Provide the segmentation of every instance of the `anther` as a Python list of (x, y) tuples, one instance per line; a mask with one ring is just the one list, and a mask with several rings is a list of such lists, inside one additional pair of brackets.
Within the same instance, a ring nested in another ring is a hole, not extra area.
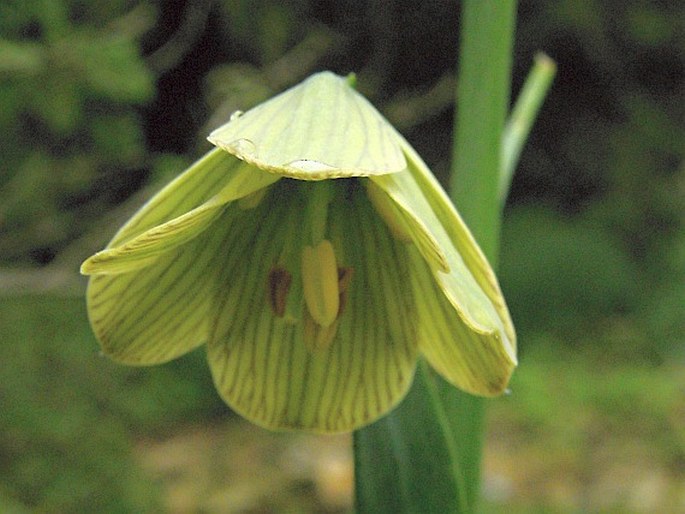
[(306, 306), (313, 320), (322, 327), (329, 327), (337, 318), (340, 304), (338, 271), (336, 259), (333, 247), (330, 241), (325, 239), (314, 246), (304, 246), (302, 253), (302, 278), (303, 290)]
[(273, 268), (268, 275), (268, 298), (271, 308), (275, 315), (282, 318), (285, 314), (287, 297), (292, 281), (292, 276), (288, 271), (282, 268)]
[(381, 218), (385, 223), (393, 237), (398, 240), (404, 242), (412, 242), (411, 236), (405, 227), (397, 210), (397, 208), (387, 194), (372, 182), (367, 182), (367, 195), (376, 211)]

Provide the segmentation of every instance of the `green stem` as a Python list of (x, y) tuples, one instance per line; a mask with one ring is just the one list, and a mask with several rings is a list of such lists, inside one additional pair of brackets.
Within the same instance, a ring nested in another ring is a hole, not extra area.
[(499, 192), (501, 161), (501, 144), (510, 97), (510, 79), (516, 4), (516, 0), (465, 0), (463, 9), (462, 34), (453, 152), (453, 162), (451, 188), (452, 199), (492, 264), (496, 262), (500, 224)]
[[(451, 196), (492, 265), (496, 266), (501, 218), (500, 197), (501, 144), (510, 97), (510, 77), (516, 10), (516, 0), (465, 0), (463, 6), (459, 76), (454, 136)], [(479, 492), (481, 458), (485, 424), (485, 405), (483, 400), (457, 391), (443, 382), (439, 382), (439, 391), (459, 449), (458, 457), (466, 486), (465, 494), (469, 507), (468, 512), (475, 512)]]

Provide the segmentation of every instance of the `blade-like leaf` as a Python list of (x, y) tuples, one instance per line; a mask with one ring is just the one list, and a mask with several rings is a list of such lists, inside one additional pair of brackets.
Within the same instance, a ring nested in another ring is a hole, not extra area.
[[(357, 512), (380, 514), (416, 513), (429, 514), (444, 514), (453, 512), (465, 499), (459, 495), (461, 474), (454, 466), (456, 462), (448, 425), (441, 421), (442, 407), (436, 399), (430, 370), (422, 363), (418, 368), (412, 387), (399, 410), (354, 434), (356, 497)], [(398, 412), (407, 414), (399, 417)], [(426, 423), (429, 418), (433, 423)]]

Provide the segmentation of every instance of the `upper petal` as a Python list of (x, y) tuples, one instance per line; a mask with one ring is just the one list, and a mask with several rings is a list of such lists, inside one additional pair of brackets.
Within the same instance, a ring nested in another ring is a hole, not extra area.
[(319, 180), (331, 178), (387, 174), (404, 170), (407, 164), (398, 138), (389, 124), (368, 101), (351, 87), (345, 79), (329, 72), (323, 72), (312, 76), (300, 84), (242, 114), (238, 113), (226, 124), (212, 132), (208, 139), (213, 143), (247, 162), (272, 173), (303, 180)]

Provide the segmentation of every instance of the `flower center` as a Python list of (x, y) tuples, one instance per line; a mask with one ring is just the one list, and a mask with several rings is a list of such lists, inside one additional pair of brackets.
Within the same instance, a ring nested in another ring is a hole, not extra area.
[(272, 311), (275, 315), (288, 321), (302, 323), (304, 343), (310, 351), (322, 350), (329, 347), (336, 335), (340, 317), (343, 313), (347, 304), (348, 292), (353, 273), (352, 267), (341, 266), (328, 232), (328, 210), (336, 185), (326, 181), (313, 184), (301, 184), (300, 189), (305, 199), (298, 209), (303, 215), (300, 223), (293, 223), (292, 237), (287, 239), (295, 244), (295, 248), (286, 248), (279, 264), (271, 269), (268, 276), (268, 300)]

